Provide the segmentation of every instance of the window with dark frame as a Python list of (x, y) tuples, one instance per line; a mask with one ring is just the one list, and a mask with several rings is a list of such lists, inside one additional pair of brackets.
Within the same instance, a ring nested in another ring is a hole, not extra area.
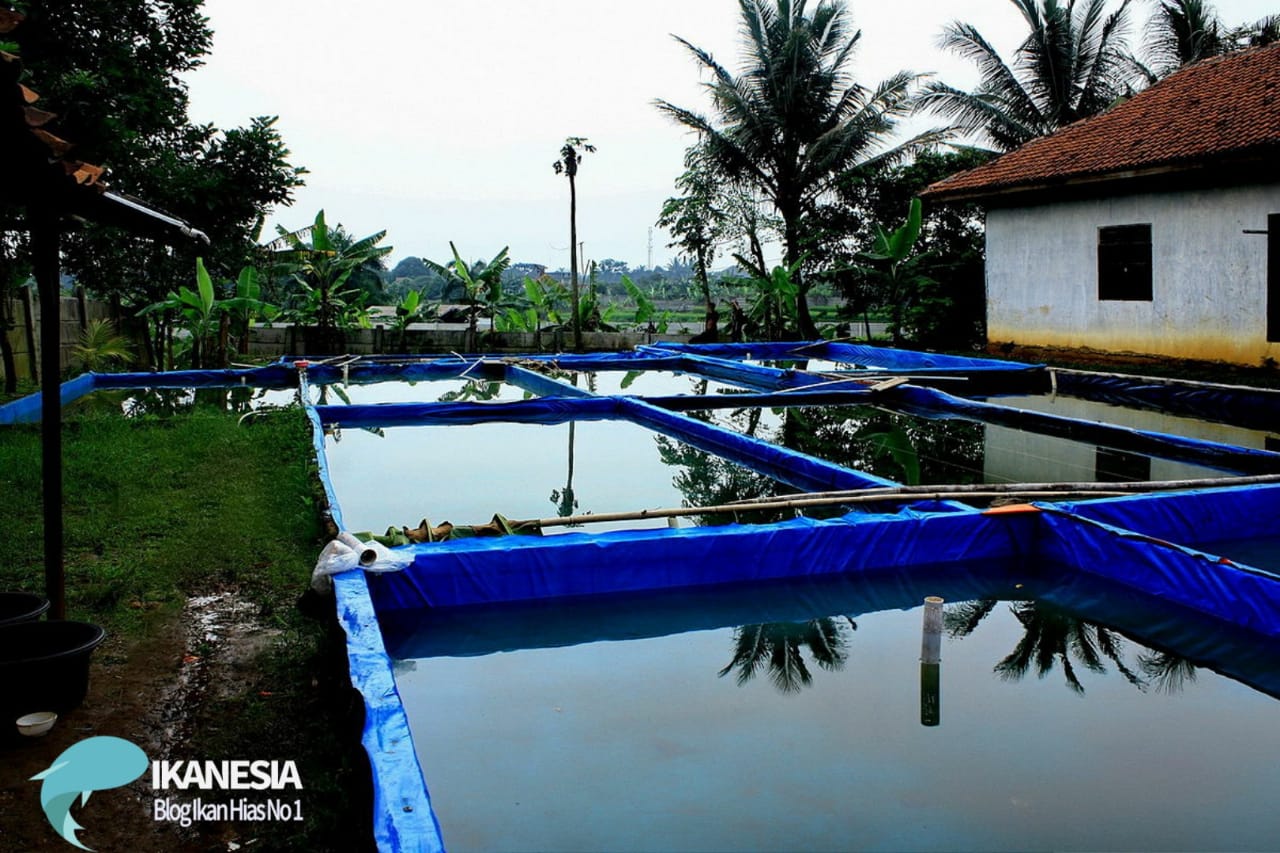
[(1115, 226), (1106, 226), (1098, 228), (1098, 299), (1104, 301), (1152, 301), (1152, 270), (1151, 225), (1147, 223)]
[(1096, 447), (1095, 460), (1095, 481), (1100, 482), (1146, 482), (1151, 480), (1151, 457), (1104, 447)]

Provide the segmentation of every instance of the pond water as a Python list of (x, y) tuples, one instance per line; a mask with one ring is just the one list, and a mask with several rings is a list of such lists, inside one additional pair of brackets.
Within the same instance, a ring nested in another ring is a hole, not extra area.
[(264, 408), (298, 405), (298, 393), (296, 389), (265, 389), (245, 385), (228, 388), (169, 388), (97, 390), (74, 401), (64, 409), (64, 415), (72, 418), (84, 414), (121, 414), (128, 418), (147, 417), (168, 417), (200, 411), (240, 414)]
[[(547, 518), (562, 515), (680, 506), (683, 499), (712, 500), (711, 492), (698, 490), (708, 481), (735, 496), (773, 491), (779, 484), (731, 462), (692, 450), (627, 421), (581, 421), (557, 425), (490, 423), (466, 426), (414, 426), (372, 431), (348, 428), (325, 440), (331, 476), (347, 529), (381, 532), (390, 525), (414, 527), (424, 515), (434, 523), (476, 524), (486, 522), (497, 512), (511, 519)], [(667, 525), (664, 519), (591, 524), (591, 532)]]
[(1095, 444), (960, 419), (929, 419), (868, 406), (818, 406), (781, 409), (725, 409), (692, 414), (738, 433), (747, 434), (836, 463), (904, 483), (935, 484), (1160, 480), (1225, 477), (1231, 475), (1218, 469), (1101, 447)]
[[(1057, 589), (1036, 570), (981, 582), (946, 573), (678, 592), (604, 601), (476, 608), (420, 614), (417, 638), (387, 637), (392, 654), (415, 655), (395, 662), (397, 681), (446, 845), (451, 850), (760, 850), (1271, 849), (1275, 841), (1274, 793), (1279, 783), (1280, 708), (1273, 697), (1203, 667), (1172, 646), (1147, 647), (1081, 609), (1098, 591)], [(948, 596), (936, 705), (921, 669), (921, 609), (901, 610), (931, 591)], [(1213, 655), (1275, 682), (1276, 650), (1226, 642), (1222, 631), (1195, 625), (1188, 637), (1215, 637)], [(1127, 601), (1122, 625), (1168, 624), (1168, 618)], [(938, 725), (921, 725), (937, 709)]]
[(600, 395), (624, 395), (649, 397), (694, 395), (699, 396), (730, 393), (745, 393), (747, 389), (692, 374), (668, 371), (595, 371), (570, 374), (561, 380)]
[(1272, 449), (1268, 442), (1280, 439), (1280, 433), (1245, 428), (1147, 409), (1129, 407), (1064, 395), (1019, 395), (989, 398), (992, 403), (1086, 420), (1119, 425), (1150, 431), (1161, 432), (1254, 449)]
[[(178, 388), (106, 390), (96, 391), (72, 403), (67, 410), (69, 415), (97, 410), (119, 412), (129, 417), (148, 415), (171, 416), (199, 409), (218, 410), (241, 414), (256, 409), (297, 405), (299, 401), (298, 389), (270, 389), (241, 386), (229, 388)], [(366, 383), (310, 384), (309, 401), (318, 405), (350, 405), (390, 403), (457, 402), (506, 402), (527, 399), (535, 395), (511, 384), (483, 379), (461, 378), (413, 381), (399, 379)]]
[(516, 386), (500, 381), (482, 379), (457, 378), (425, 380), (413, 382), (399, 380), (357, 384), (339, 383), (311, 386), (311, 402), (322, 405), (354, 405), (388, 403), (465, 402), (506, 402), (528, 399), (534, 395)]

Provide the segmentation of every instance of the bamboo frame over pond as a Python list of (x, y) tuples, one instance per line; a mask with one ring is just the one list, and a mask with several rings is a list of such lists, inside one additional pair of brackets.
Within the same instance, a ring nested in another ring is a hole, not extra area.
[(538, 528), (717, 514), (730, 514), (751, 511), (801, 509), (841, 505), (930, 500), (987, 500), (999, 498), (1054, 501), (1086, 497), (1113, 497), (1138, 493), (1270, 484), (1280, 483), (1280, 475), (1112, 483), (1106, 482), (975, 484), (960, 484), (937, 486), (904, 486), (796, 494), (784, 497), (746, 499), (725, 504), (696, 507), (673, 507), (508, 521), (512, 528)]

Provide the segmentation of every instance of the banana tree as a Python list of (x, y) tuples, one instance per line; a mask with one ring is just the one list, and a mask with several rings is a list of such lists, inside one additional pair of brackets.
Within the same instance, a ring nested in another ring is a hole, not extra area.
[(501, 314), (496, 314), (494, 320), (497, 331), (532, 333), (535, 337), (535, 346), (540, 352), (542, 348), (541, 336), (543, 324), (548, 323), (558, 326), (564, 323), (565, 317), (561, 306), (570, 298), (567, 289), (559, 282), (547, 275), (535, 279), (525, 275), (523, 282), (523, 298), (509, 298)]
[(746, 314), (765, 340), (781, 340), (794, 336), (789, 329), (797, 321), (797, 303), (799, 288), (796, 279), (807, 256), (803, 256), (793, 264), (777, 266), (770, 272), (757, 263), (739, 254), (734, 254), (735, 261), (750, 273), (750, 278), (737, 282), (750, 285), (754, 292)]
[(250, 265), (241, 269), (235, 285), (235, 296), (221, 300), (215, 306), (222, 316), (221, 328), (223, 332), (222, 351), (228, 354), (231, 350), (227, 337), (234, 338), (236, 352), (247, 352), (249, 330), (259, 317), (269, 322), (279, 314), (279, 308), (262, 300), (262, 290), (259, 271)]
[[(175, 317), (187, 333), (185, 345), (190, 355), (190, 365), (194, 370), (206, 366), (216, 325), (216, 295), (212, 280), (201, 257), (196, 258), (196, 290), (181, 285), (176, 291), (171, 291), (165, 299), (147, 306), (138, 312), (139, 316), (161, 313), (166, 316)], [(175, 360), (174, 342), (170, 326), (167, 343), (169, 369), (173, 369)]]
[(405, 344), (407, 328), (411, 323), (420, 322), (435, 314), (437, 305), (422, 300), (422, 292), (415, 290), (409, 290), (395, 306), (395, 316), (392, 322), (392, 327), (398, 334), (398, 348), (401, 353), (406, 351)]
[[(632, 281), (626, 274), (621, 276), (621, 281), (635, 307), (634, 323), (637, 328), (650, 329), (664, 335), (669, 326), (669, 312), (665, 311), (659, 313), (653, 300)], [(708, 294), (707, 299), (707, 305), (714, 307)]]
[(502, 275), (511, 263), (506, 246), (489, 261), (467, 265), (451, 240), (449, 244), (454, 258), (445, 264), (423, 259), (428, 268), (440, 275), (445, 281), (444, 293), (460, 292), (468, 303), (468, 329), (465, 347), (470, 352), (477, 351), (477, 328), (479, 315), (483, 313), (491, 317), (500, 316), (507, 306), (502, 289)]
[(901, 226), (890, 233), (877, 224), (872, 250), (859, 253), (860, 257), (872, 263), (854, 268), (873, 282), (883, 303), (888, 305), (890, 316), (889, 330), (895, 347), (900, 345), (903, 339), (902, 330), (904, 312), (922, 288), (935, 283), (933, 279), (920, 272), (919, 263), (928, 256), (923, 253), (912, 256), (921, 233), (922, 221), (921, 202), (918, 197), (912, 199), (907, 218)]
[(329, 353), (343, 346), (342, 330), (354, 325), (369, 327), (369, 323), (364, 294), (345, 287), (348, 280), (357, 270), (388, 255), (394, 248), (378, 246), (387, 232), (381, 231), (341, 246), (334, 238), (339, 228), (329, 228), (322, 209), (311, 226), (291, 232), (278, 225), (278, 239), (263, 247), (269, 258), (281, 267), (298, 288), (302, 297), (300, 304), (294, 306), (290, 314), (294, 320), (317, 326), (319, 351)]

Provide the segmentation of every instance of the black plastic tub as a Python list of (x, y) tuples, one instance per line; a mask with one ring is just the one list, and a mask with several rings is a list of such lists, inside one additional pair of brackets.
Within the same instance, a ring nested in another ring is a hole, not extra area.
[(11, 727), (18, 716), (37, 711), (53, 711), (62, 714), (78, 706), (87, 694), (90, 655), (106, 636), (104, 629), (94, 624), (69, 621), (34, 621), (0, 626), (0, 715), (0, 725)]
[(49, 601), (45, 598), (36, 594), (17, 592), (0, 592), (0, 626), (35, 621), (49, 609)]

